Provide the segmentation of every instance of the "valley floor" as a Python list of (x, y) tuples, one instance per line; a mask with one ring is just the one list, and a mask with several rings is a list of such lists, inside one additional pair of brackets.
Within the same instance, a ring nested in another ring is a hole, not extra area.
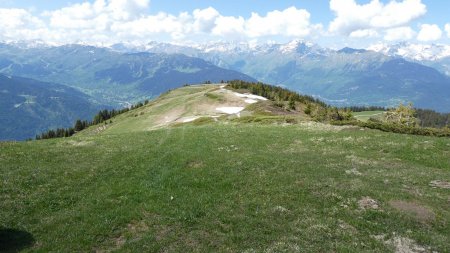
[(62, 139), (16, 143), (0, 143), (0, 217), (1, 251), (111, 252), (366, 252), (395, 252), (450, 251), (450, 185), (450, 139), (394, 134), (356, 128), (341, 128), (312, 123), (296, 125), (267, 125), (214, 123), (195, 127), (190, 124), (144, 132), (78, 136)]

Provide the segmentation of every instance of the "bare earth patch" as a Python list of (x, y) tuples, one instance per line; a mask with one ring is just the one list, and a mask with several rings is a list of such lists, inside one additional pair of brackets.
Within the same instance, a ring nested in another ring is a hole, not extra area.
[(350, 170), (346, 170), (345, 173), (351, 175), (351, 174), (354, 175), (359, 176), (363, 174), (360, 172), (355, 168), (354, 168)]
[(280, 214), (284, 213), (288, 213), (289, 211), (288, 209), (282, 206), (275, 206), (273, 209), (274, 212)]
[(325, 131), (338, 132), (342, 130), (347, 129), (356, 128), (353, 126), (338, 126), (327, 124), (311, 121), (307, 121), (305, 122), (301, 122), (299, 125), (304, 129), (312, 131)]
[(200, 168), (204, 166), (203, 162), (202, 161), (194, 160), (196, 161), (191, 161), (187, 163), (187, 167), (190, 168)]
[(75, 146), (87, 146), (92, 145), (95, 143), (92, 141), (80, 141), (70, 140), (66, 142), (68, 143), (67, 144)]
[(433, 180), (435, 181), (431, 181), (429, 185), (432, 187), (437, 188), (450, 189), (450, 182), (443, 181), (439, 180)]
[(433, 212), (429, 209), (416, 203), (403, 201), (399, 200), (393, 200), (395, 201), (390, 201), (389, 203), (392, 207), (398, 211), (411, 215), (418, 220), (422, 222), (425, 222), (433, 220), (435, 216)]
[(365, 210), (367, 209), (371, 209), (375, 210), (379, 209), (379, 206), (377, 201), (369, 197), (364, 197), (358, 201), (358, 204), (360, 208)]
[(416, 253), (427, 252), (427, 250), (423, 247), (419, 245), (413, 240), (408, 238), (402, 237), (395, 237), (385, 242), (385, 243), (394, 247), (395, 247), (395, 252), (398, 253)]
[(104, 126), (100, 126), (95, 129), (95, 132), (98, 133), (99, 133), (107, 129), (107, 125), (102, 125)]
[(141, 220), (142, 221), (133, 221), (127, 225), (122, 234), (112, 239), (113, 245), (109, 245), (111, 246), (106, 248), (96, 249), (95, 252), (98, 253), (109, 252), (116, 251), (122, 248), (128, 240), (136, 240), (140, 239), (143, 233), (148, 232), (149, 228), (145, 221)]
[(381, 242), (385, 244), (394, 248), (395, 249), (394, 253), (417, 253), (430, 252), (430, 251), (429, 247), (426, 247), (419, 245), (413, 240), (407, 237), (395, 236), (395, 232), (393, 237), (388, 240), (385, 239), (386, 235), (384, 234), (372, 236), (372, 237)]

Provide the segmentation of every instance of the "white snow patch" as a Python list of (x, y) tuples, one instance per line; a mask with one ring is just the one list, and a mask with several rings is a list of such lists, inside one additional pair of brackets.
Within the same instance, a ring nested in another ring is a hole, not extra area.
[(239, 97), (251, 99), (256, 100), (269, 100), (266, 98), (261, 96), (250, 94), (243, 94), (235, 92), (234, 93), (235, 95)]
[(241, 112), (244, 108), (245, 107), (220, 107), (216, 108), (216, 110), (227, 114), (236, 114)]
[(185, 117), (181, 119), (183, 123), (191, 122), (201, 117), (199, 116), (193, 116), (189, 117)]
[(259, 101), (252, 99), (245, 99), (245, 103), (251, 104), (256, 103)]

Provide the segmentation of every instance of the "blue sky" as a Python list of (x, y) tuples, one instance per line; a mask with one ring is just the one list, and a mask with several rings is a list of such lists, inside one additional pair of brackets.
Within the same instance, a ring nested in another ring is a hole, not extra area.
[(197, 0), (193, 1), (179, 0), (116, 0), (66, 1), (44, 0), (36, 1), (14, 0), (0, 0), (0, 40), (19, 40), (38, 39), (60, 44), (65, 43), (82, 42), (90, 44), (109, 44), (123, 41), (144, 42), (148, 41), (185, 42), (204, 42), (220, 40), (263, 42), (269, 41), (284, 42), (294, 39), (303, 39), (334, 47), (350, 46), (363, 47), (378, 43), (394, 43), (402, 41), (428, 44), (433, 43), (450, 44), (450, 18), (448, 14), (450, 7), (450, 1), (438, 0), (281, 0), (274, 1), (264, 0)]

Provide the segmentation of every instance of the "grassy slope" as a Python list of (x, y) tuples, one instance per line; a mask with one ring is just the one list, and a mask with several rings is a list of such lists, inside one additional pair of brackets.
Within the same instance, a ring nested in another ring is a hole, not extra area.
[[(152, 101), (148, 105), (118, 116), (112, 120), (112, 124), (108, 124), (104, 129), (100, 129), (99, 126), (95, 126), (82, 133), (84, 135), (98, 134), (99, 131), (103, 134), (114, 134), (152, 130), (183, 123), (183, 120), (191, 117), (203, 117), (203, 119), (211, 119), (212, 116), (221, 118), (217, 120), (228, 120), (238, 117), (235, 115), (225, 115), (217, 111), (216, 108), (221, 107), (245, 107), (246, 109), (241, 112), (242, 120), (246, 120), (246, 116), (274, 116), (275, 120), (279, 120), (279, 116), (283, 117), (282, 113), (294, 116), (300, 121), (308, 119), (305, 114), (298, 112), (288, 112), (272, 105), (271, 101), (261, 101), (257, 104), (248, 104), (244, 102), (245, 98), (240, 98), (235, 95), (229, 90), (221, 89), (219, 85), (194, 85), (180, 88), (169, 92)], [(270, 113), (266, 110), (273, 111)]]
[[(200, 126), (189, 124), (150, 131), (104, 132), (98, 135), (86, 134), (63, 139), (17, 143), (0, 143), (0, 172), (2, 180), (0, 207), (0, 227), (17, 229), (31, 233), (36, 241), (28, 251), (151, 251), (184, 252), (188, 251), (257, 252), (300, 251), (304, 252), (359, 251), (386, 252), (395, 248), (374, 237), (385, 234), (385, 240), (396, 237), (411, 238), (419, 244), (443, 252), (450, 250), (450, 229), (449, 190), (429, 187), (431, 180), (450, 181), (450, 139), (412, 136), (307, 123), (286, 126), (269, 124), (265, 125), (217, 122)], [(420, 213), (397, 211), (389, 203), (394, 200), (403, 200), (416, 206)], [(379, 209), (360, 209), (357, 201), (367, 196), (378, 201)]]
[[(217, 92), (220, 86), (214, 85), (203, 85), (201, 86), (192, 86), (179, 88), (163, 95), (153, 101), (147, 106), (139, 108), (129, 113), (123, 114), (113, 119), (113, 124), (108, 126), (104, 133), (124, 133), (149, 130), (166, 126), (172, 123), (178, 118), (185, 116), (193, 116), (197, 114), (193, 107), (200, 104), (208, 104), (215, 109), (214, 100), (208, 98), (205, 94)], [(97, 134), (96, 127), (91, 127), (90, 131), (86, 131), (82, 134)]]
[(359, 112), (353, 113), (355, 118), (361, 121), (365, 122), (371, 118), (376, 118), (381, 116), (384, 112), (385, 111), (362, 111), (364, 112)]

